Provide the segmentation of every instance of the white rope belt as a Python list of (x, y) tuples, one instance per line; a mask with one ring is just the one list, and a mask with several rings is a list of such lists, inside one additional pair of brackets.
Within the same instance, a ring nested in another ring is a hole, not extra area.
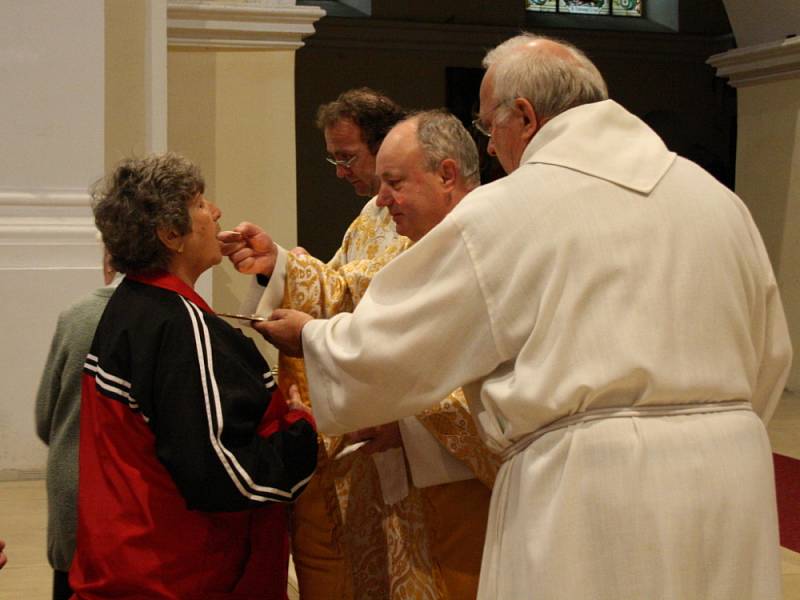
[(526, 449), (533, 442), (548, 433), (574, 425), (603, 419), (620, 418), (674, 416), (724, 412), (745, 410), (752, 411), (752, 407), (749, 401), (726, 401), (724, 402), (683, 405), (661, 405), (634, 407), (597, 409), (571, 415), (558, 420), (519, 439), (501, 453), (501, 460), (504, 462)]

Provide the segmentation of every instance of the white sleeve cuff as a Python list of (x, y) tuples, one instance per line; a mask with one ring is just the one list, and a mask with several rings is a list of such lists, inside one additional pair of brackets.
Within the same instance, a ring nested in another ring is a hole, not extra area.
[(250, 285), (240, 306), (239, 310), (240, 314), (257, 314), (261, 316), (268, 316), (275, 308), (279, 308), (282, 302), (285, 288), (287, 254), (286, 250), (276, 244), (277, 248), (276, 263), (266, 288), (258, 282), (257, 276), (252, 276)]
[(287, 251), (276, 243), (277, 249), (276, 263), (266, 288), (262, 288), (263, 292), (253, 313), (262, 316), (268, 316), (271, 312), (282, 305), (285, 289), (285, 285), (287, 270)]

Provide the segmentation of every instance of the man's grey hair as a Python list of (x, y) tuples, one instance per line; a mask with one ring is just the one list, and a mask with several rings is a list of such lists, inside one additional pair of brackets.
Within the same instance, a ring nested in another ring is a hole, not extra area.
[[(583, 52), (568, 42), (528, 33), (524, 33), (509, 39), (488, 52), (482, 62), (486, 70), (493, 66), (493, 100), (501, 104), (519, 97), (527, 99), (533, 106), (539, 120), (547, 120), (569, 109), (580, 105), (608, 99), (607, 85), (599, 71)], [(555, 52), (551, 48), (527, 47), (530, 42), (542, 40), (557, 43), (566, 51), (562, 54)]]
[(431, 110), (413, 113), (408, 119), (415, 121), (417, 128), (417, 139), (422, 150), (425, 161), (425, 166), (428, 171), (434, 171), (438, 168), (442, 161), (449, 158), (455, 161), (466, 185), (470, 190), (480, 185), (479, 160), (477, 147), (472, 137), (458, 118), (444, 110)]

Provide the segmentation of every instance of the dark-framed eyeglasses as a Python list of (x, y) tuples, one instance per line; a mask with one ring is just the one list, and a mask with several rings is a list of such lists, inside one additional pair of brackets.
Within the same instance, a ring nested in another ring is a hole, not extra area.
[(332, 157), (328, 156), (325, 159), (328, 163), (336, 167), (350, 168), (357, 158), (357, 154), (346, 159), (336, 159)]

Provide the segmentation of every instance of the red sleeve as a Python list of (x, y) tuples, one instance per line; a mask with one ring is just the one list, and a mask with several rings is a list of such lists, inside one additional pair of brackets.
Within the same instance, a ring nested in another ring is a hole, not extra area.
[(285, 430), (289, 426), (300, 420), (308, 422), (316, 432), (316, 424), (313, 418), (310, 414), (303, 411), (289, 409), (282, 391), (276, 386), (272, 392), (270, 403), (261, 420), (257, 429), (258, 435), (265, 438), (270, 436), (279, 431)]

